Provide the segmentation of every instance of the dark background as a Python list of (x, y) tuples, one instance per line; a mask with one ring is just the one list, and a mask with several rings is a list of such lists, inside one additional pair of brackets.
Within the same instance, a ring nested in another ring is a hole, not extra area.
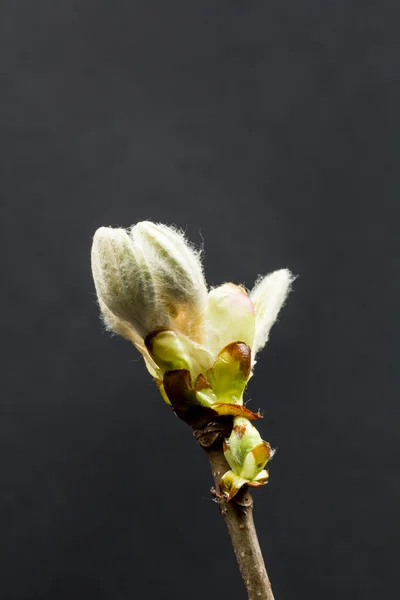
[(145, 218), (179, 225), (196, 244), (204, 241), (206, 275), (211, 285), (230, 280), (252, 286), (257, 275), (287, 266), (300, 277), (259, 361), (247, 395), (265, 413), (260, 432), (279, 450), (272, 464), (270, 486), (255, 492), (258, 531), (277, 599), (395, 598), (398, 566), (395, 544), (399, 531), (398, 379), (396, 373), (399, 321), (397, 317), (399, 252), (396, 216), (398, 197), (398, 65), (396, 2), (295, 0), (241, 1), (3, 0), (0, 11), (2, 256), (1, 337), (3, 343), (0, 429), (1, 483), (1, 599), (45, 600), (162, 598), (189, 599), (245, 597), (223, 522), (208, 494), (211, 478), (205, 456), (192, 439), (191, 430), (168, 411), (133, 347), (101, 330), (88, 261), (92, 235), (99, 225), (127, 226)]

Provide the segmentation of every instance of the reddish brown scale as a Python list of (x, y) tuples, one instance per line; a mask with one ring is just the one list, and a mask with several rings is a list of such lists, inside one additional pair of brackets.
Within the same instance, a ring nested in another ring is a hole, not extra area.
[(239, 439), (242, 439), (246, 431), (246, 425), (235, 425), (233, 428), (233, 430)]

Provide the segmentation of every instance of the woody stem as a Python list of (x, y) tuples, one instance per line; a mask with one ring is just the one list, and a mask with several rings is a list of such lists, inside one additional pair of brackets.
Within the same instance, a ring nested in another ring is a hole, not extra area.
[(219, 482), (222, 476), (229, 468), (223, 453), (221, 435), (210, 444), (207, 444), (207, 436), (202, 436), (198, 430), (195, 434), (197, 440), (207, 453), (210, 461), (215, 484), (214, 494), (218, 500), (219, 510), (226, 523), (238, 564), (248, 595), (248, 600), (275, 600), (267, 573), (256, 531), (253, 516), (253, 500), (248, 488), (242, 488), (232, 500), (226, 501), (221, 493)]

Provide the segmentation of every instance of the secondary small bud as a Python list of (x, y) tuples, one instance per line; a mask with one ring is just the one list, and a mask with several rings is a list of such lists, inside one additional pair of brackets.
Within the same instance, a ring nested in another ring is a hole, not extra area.
[(266, 444), (262, 439), (257, 429), (246, 419), (238, 416), (234, 421), (232, 432), (227, 442), (226, 455), (227, 460), (231, 467), (239, 475), (247, 479), (253, 479), (264, 467), (269, 457), (269, 453), (265, 453), (265, 460), (260, 463), (252, 454), (253, 450), (259, 446)]
[(239, 417), (234, 418), (234, 425), (229, 439), (225, 440), (224, 449), (224, 455), (232, 471), (226, 473), (222, 479), (221, 484), (231, 499), (245, 482), (255, 487), (265, 484), (269, 476), (264, 470), (265, 465), (272, 455), (272, 451), (270, 446), (267, 442), (263, 441), (258, 431), (247, 418)]

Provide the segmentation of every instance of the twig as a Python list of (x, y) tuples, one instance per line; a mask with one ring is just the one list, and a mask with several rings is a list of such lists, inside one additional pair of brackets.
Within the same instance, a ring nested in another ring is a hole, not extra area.
[(236, 557), (248, 595), (248, 600), (274, 600), (270, 582), (266, 570), (256, 531), (253, 516), (253, 500), (248, 488), (240, 490), (236, 496), (228, 502), (224, 498), (219, 487), (220, 478), (229, 468), (224, 456), (222, 448), (222, 441), (224, 434), (224, 426), (219, 423), (210, 423), (204, 430), (195, 430), (195, 436), (197, 440), (207, 453), (210, 461), (216, 489), (212, 490), (213, 495), (217, 498), (220, 512), (226, 522)]

